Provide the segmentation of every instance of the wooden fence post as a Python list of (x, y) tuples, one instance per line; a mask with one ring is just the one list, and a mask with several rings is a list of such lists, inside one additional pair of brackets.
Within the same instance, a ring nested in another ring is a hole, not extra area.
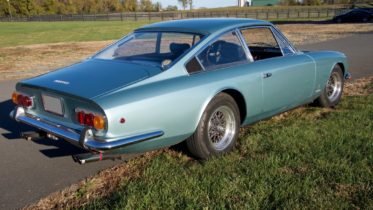
[(310, 8), (308, 8), (308, 18), (310, 18)]

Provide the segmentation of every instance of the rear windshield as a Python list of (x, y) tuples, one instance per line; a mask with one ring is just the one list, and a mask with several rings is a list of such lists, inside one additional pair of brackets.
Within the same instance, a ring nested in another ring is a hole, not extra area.
[(122, 60), (134, 62), (147, 63), (155, 65), (163, 66), (166, 64), (171, 64), (200, 41), (203, 37), (203, 35), (198, 34), (174, 32), (136, 32), (124, 38), (113, 45), (107, 48), (93, 58), (111, 60)]

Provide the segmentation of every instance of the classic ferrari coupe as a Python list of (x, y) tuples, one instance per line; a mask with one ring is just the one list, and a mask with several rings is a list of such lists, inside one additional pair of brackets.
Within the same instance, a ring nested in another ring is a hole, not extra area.
[(350, 78), (346, 56), (339, 52), (328, 51), (310, 52), (298, 51), (273, 24), (262, 20), (227, 18), (211, 18), (209, 19), (191, 19), (161, 22), (142, 27), (83, 61), (49, 73), (19, 82), (12, 96), (13, 102), (17, 105), (10, 115), (14, 120), (38, 128), (39, 133), (53, 139), (63, 139), (89, 151), (91, 155), (79, 158), (80, 163), (102, 159), (111, 155), (142, 152), (177, 144), (184, 141), (192, 154), (197, 158), (204, 159), (231, 151), (237, 140), (240, 126), (245, 126), (304, 104), (316, 103), (324, 107), (335, 107), (341, 99), (344, 80)]

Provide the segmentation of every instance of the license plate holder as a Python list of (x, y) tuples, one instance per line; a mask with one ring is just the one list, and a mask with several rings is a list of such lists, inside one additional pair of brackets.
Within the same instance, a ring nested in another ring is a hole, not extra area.
[(51, 113), (58, 115), (63, 116), (63, 107), (62, 103), (61, 98), (48, 95), (44, 94), (42, 94), (42, 99), (44, 110)]

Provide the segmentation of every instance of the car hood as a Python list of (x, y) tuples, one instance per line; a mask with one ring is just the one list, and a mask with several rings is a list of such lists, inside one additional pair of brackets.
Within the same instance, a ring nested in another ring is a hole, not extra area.
[(92, 99), (101, 95), (132, 84), (145, 79), (161, 72), (160, 68), (156, 67), (125, 62), (118, 61), (100, 60), (90, 59), (43, 75), (33, 78), (25, 80), (20, 82), (21, 85), (33, 86), (69, 94), (85, 98)]

